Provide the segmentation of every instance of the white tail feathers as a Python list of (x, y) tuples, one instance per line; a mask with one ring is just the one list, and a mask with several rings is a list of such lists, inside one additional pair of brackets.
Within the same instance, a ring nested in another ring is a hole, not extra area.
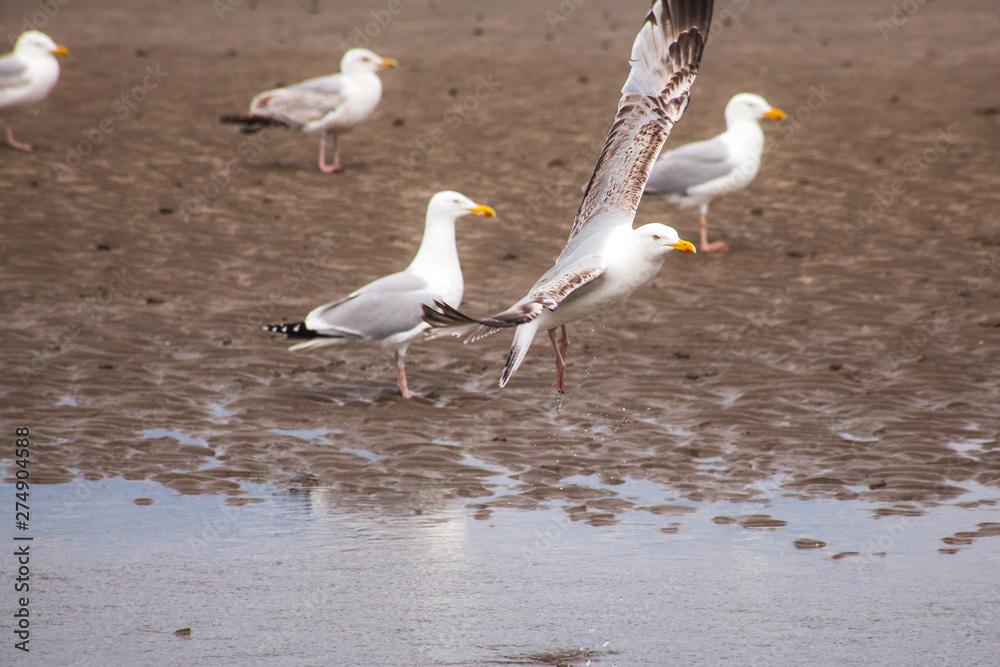
[(317, 337), (294, 345), (289, 348), (289, 351), (296, 351), (333, 345), (341, 344), (345, 342), (347, 338), (341, 337)]
[(516, 329), (511, 349), (499, 385), (502, 388), (506, 386), (510, 379), (518, 369), (522, 362), (529, 348), (538, 329), (539, 321), (536, 319), (530, 322), (520, 325)]

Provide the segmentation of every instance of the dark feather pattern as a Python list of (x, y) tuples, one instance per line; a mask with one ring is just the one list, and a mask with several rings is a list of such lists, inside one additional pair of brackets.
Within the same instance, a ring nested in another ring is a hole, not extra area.
[[(548, 281), (542, 280), (539, 284), (526, 298), (536, 302), (542, 307), (553, 310), (570, 294), (577, 289), (591, 282), (602, 275), (606, 271), (602, 263), (601, 265), (588, 267), (561, 273), (553, 280)], [(594, 258), (594, 262), (599, 262), (600, 258)], [(531, 320), (540, 314), (540, 310), (535, 316)]]
[(633, 70), (625, 84), (617, 115), (584, 196), (569, 237), (573, 238), (588, 221), (603, 210), (616, 209), (633, 219), (651, 169), (671, 129), (683, 114), (702, 54), (712, 14), (712, 1), (688, 2), (681, 0), (667, 0), (657, 3), (647, 16), (633, 49)]
[(288, 323), (264, 325), (264, 330), (274, 333), (284, 334), (290, 339), (313, 339), (322, 335), (307, 328), (304, 322), (298, 322), (296, 323)]
[(422, 304), (423, 320), (433, 328), (441, 330), (441, 335), (453, 335), (464, 338), (464, 342), (474, 342), (490, 335), (501, 329), (516, 327), (537, 319), (545, 309), (555, 310), (562, 301), (575, 290), (592, 281), (604, 273), (604, 268), (588, 268), (561, 274), (551, 281), (542, 282), (522, 300), (507, 310), (485, 319), (473, 319), (439, 300), (434, 302), (435, 309)]
[(257, 114), (233, 114), (220, 114), (218, 117), (218, 123), (235, 124), (240, 124), (245, 126), (240, 129), (241, 133), (248, 134), (256, 132), (268, 127), (280, 127), (287, 128), (291, 126), (287, 123), (280, 120)]

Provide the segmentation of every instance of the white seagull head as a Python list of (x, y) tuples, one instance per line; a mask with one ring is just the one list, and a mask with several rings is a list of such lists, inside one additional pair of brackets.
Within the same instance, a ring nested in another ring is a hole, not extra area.
[(442, 191), (435, 194), (431, 199), (428, 206), (428, 218), (456, 221), (460, 217), (471, 214), (486, 217), (494, 217), (495, 213), (491, 207), (478, 204), (467, 197), (455, 191)]
[(725, 109), (725, 116), (727, 123), (740, 120), (751, 120), (758, 121), (764, 118), (782, 120), (786, 115), (782, 110), (773, 107), (761, 96), (750, 93), (740, 93), (731, 98)]
[(696, 252), (695, 247), (690, 242), (682, 240), (674, 228), (658, 223), (649, 223), (633, 230), (633, 237), (637, 242), (639, 247), (651, 257), (659, 258), (675, 250), (692, 253)]
[(398, 65), (395, 60), (390, 58), (384, 58), (369, 50), (364, 48), (354, 48), (347, 51), (344, 55), (341, 61), (341, 72), (348, 75), (352, 75), (358, 73), (374, 73), (381, 70), (394, 68)]
[(20, 56), (36, 57), (49, 55), (52, 56), (67, 56), (69, 53), (66, 47), (57, 44), (47, 35), (39, 31), (32, 30), (22, 33), (19, 37), (15, 46), (14, 52)]

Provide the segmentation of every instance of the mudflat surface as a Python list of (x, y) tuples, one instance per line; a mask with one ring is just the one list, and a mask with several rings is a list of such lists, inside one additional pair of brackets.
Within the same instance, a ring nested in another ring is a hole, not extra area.
[[(456, 189), (497, 209), (499, 221), (463, 220), (457, 233), (467, 281), (465, 310), (482, 315), (516, 300), (559, 252), (614, 110), (636, 24), (634, 7), (581, 7), (559, 23), (534, 3), (471, 11), (463, 3), (405, 4), (373, 46), (401, 64), (384, 75), (385, 97), (374, 119), (343, 139), (348, 171), (328, 177), (314, 168), (315, 138), (278, 132), (246, 160), (242, 136), (214, 122), (217, 112), (241, 109), (259, 89), (335, 70), (341, 41), (354, 44), (369, 12), (362, 5), (242, 4), (220, 18), (211, 7), (107, 2), (101, 9), (64, 6), (49, 30), (73, 49), (51, 100), (15, 117), (18, 135), (39, 145), (31, 156), (3, 148), (3, 399), (8, 417), (42, 435), (37, 473), (56, 483), (78, 475), (153, 478), (185, 492), (227, 492), (243, 481), (301, 478), (363, 494), (433, 485), (437, 493), (474, 499), (489, 493), (466, 455), (510, 469), (523, 483), (511, 503), (580, 503), (595, 492), (560, 481), (575, 474), (650, 479), (692, 499), (747, 496), (749, 483), (769, 479), (793, 493), (921, 503), (954, 498), (965, 480), (1000, 483), (1000, 281), (1000, 233), (995, 159), (1000, 146), (999, 100), (989, 85), (1000, 25), (988, 2), (948, 9), (928, 5), (884, 39), (877, 27), (885, 8), (795, 3), (742, 12), (716, 26), (688, 112), (670, 143), (703, 138), (720, 130), (722, 107), (733, 92), (755, 90), (790, 113), (783, 125), (769, 124), (766, 163), (752, 188), (712, 206), (712, 233), (732, 245), (730, 253), (669, 258), (660, 276), (623, 306), (573, 327), (567, 395), (555, 394), (550, 349), (541, 339), (508, 389), (495, 387), (509, 341), (500, 334), (472, 348), (448, 341), (413, 346), (409, 374), (420, 399), (397, 401), (390, 364), (376, 349), (294, 355), (258, 329), (265, 322), (304, 316), (311, 308), (407, 264), (418, 244), (426, 201), (437, 189)], [(652, 198), (641, 206), (638, 221), (666, 220), (694, 239), (697, 215)], [(272, 430), (328, 430), (330, 443), (316, 443)], [(205, 445), (141, 435), (156, 428), (183, 433)], [(114, 130), (77, 162), (106, 117)], [(231, 160), (241, 161), (226, 187), (214, 187)], [(4, 26), (18, 22), (18, 8), (5, 2)], [(341, 448), (366, 450), (386, 457), (376, 462)], [(698, 471), (705, 459), (718, 461), (711, 473)], [(124, 94), (136, 108), (122, 119)]]
[[(406, 265), (417, 250), (427, 201), (439, 189), (454, 189), (496, 209), (498, 219), (467, 218), (457, 228), (466, 284), (464, 311), (483, 316), (518, 299), (559, 253), (614, 114), (631, 44), (646, 4), (510, 2), (480, 6), (455, 0), (393, 4), (394, 13), (357, 2), (215, 3), (131, 3), (66, 3), (40, 27), (72, 51), (49, 100), (13, 116), (17, 137), (36, 146), (31, 155), (0, 146), (1, 399), (6, 426), (29, 425), (33, 438), (32, 481), (55, 484), (102, 479), (150, 480), (183, 494), (216, 494), (243, 503), (260, 483), (287, 492), (322, 490), (325, 505), (349, 507), (377, 498), (382, 512), (403, 515), (456, 506), (484, 520), (498, 511), (550, 508), (609, 532), (626, 513), (667, 516), (685, 503), (763, 503), (777, 497), (864, 502), (879, 516), (919, 516), (942, 504), (966, 504), (970, 518), (941, 533), (971, 532), (1000, 495), (1000, 177), (1000, 96), (995, 85), (1000, 18), (990, 1), (922, 4), (912, 15), (894, 14), (891, 2), (721, 2), (690, 105), (668, 147), (721, 132), (723, 105), (737, 91), (757, 92), (789, 114), (783, 123), (766, 123), (767, 151), (759, 177), (748, 190), (712, 204), (710, 233), (730, 243), (730, 252), (669, 257), (660, 275), (622, 306), (572, 326), (566, 395), (556, 395), (550, 347), (542, 335), (507, 389), (496, 386), (510, 340), (503, 333), (470, 347), (450, 340), (415, 344), (407, 359), (413, 401), (398, 398), (389, 360), (379, 350), (359, 348), (295, 354), (259, 329), (263, 323), (301, 318), (312, 308)], [(327, 176), (316, 170), (317, 139), (279, 131), (250, 140), (215, 122), (218, 113), (242, 110), (259, 90), (335, 71), (343, 49), (361, 43), (366, 28), (378, 54), (398, 60), (399, 69), (382, 74), (385, 92), (374, 118), (342, 139), (346, 172)], [(697, 213), (646, 198), (636, 223), (663, 221), (696, 241)], [(13, 34), (40, 9), (36, 2), (3, 2), (0, 25)], [(633, 483), (654, 484), (656, 498), (615, 492)]]

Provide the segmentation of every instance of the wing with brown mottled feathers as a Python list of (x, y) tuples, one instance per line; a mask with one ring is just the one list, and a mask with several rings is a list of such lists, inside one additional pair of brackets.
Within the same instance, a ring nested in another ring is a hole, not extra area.
[(630, 74), (623, 88), (617, 115), (584, 196), (570, 235), (570, 240), (597, 214), (614, 209), (626, 215), (621, 219), (631, 224), (651, 169), (671, 129), (683, 114), (702, 54), (712, 15), (712, 0), (657, 0), (633, 44)]
[(423, 320), (437, 330), (429, 333), (427, 337), (432, 338), (448, 335), (464, 338), (464, 342), (474, 342), (492, 334), (501, 329), (515, 327), (537, 319), (546, 309), (553, 310), (572, 292), (596, 279), (605, 272), (604, 268), (591, 265), (573, 269), (549, 276), (543, 276), (529, 294), (505, 311), (484, 319), (473, 319), (443, 303), (435, 301), (436, 309), (423, 305)]

